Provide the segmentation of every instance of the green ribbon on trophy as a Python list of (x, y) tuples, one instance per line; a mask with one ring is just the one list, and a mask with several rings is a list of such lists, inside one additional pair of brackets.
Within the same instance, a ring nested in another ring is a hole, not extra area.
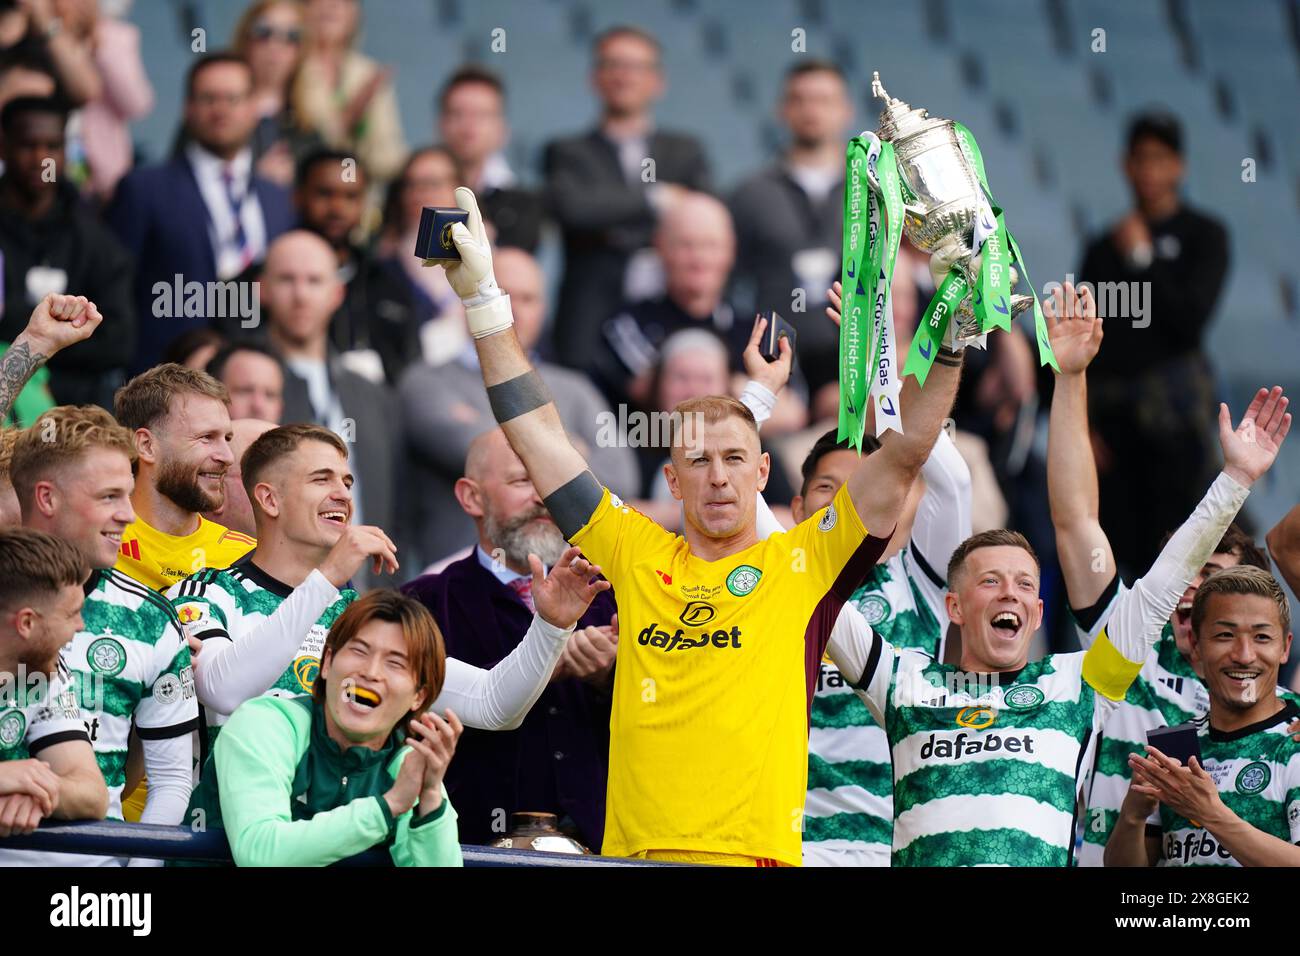
[[(978, 284), (973, 291), (971, 306), (981, 334), (1000, 328), (1010, 331), (1012, 311), (1010, 304), (1010, 265), (1016, 264), (1032, 296), (1036, 335), (1041, 363), (1059, 369), (1051, 349), (1045, 321), (1017, 243), (1006, 227), (1002, 209), (995, 201), (989, 188), (982, 154), (973, 135), (963, 124), (954, 122), (953, 126), (964, 154), (975, 170), (986, 200), (986, 207), (975, 222), (972, 245), (980, 257)], [(944, 341), (953, 314), (971, 289), (959, 263), (955, 262), (920, 318), (903, 374), (916, 376), (920, 384), (924, 385), (938, 349)]]
[[(843, 242), (841, 326), (839, 359), (841, 391), (837, 438), (860, 452), (865, 429), (869, 397), (877, 406), (877, 433), (890, 429), (899, 430), (898, 388), (889, 292), (902, 233), (903, 192), (892, 145), (868, 131), (850, 140), (846, 150), (846, 179)], [(863, 314), (870, 308), (870, 318)]]

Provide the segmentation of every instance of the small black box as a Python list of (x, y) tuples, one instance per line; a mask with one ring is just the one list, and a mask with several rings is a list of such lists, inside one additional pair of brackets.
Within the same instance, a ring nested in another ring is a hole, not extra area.
[(1201, 759), (1196, 726), (1189, 723), (1147, 731), (1147, 742), (1167, 756), (1187, 767), (1190, 756), (1195, 756), (1199, 763)]
[(417, 258), (426, 259), (459, 261), (461, 257), (451, 237), (451, 227), (455, 222), (467, 223), (469, 212), (457, 207), (423, 207), (414, 254)]

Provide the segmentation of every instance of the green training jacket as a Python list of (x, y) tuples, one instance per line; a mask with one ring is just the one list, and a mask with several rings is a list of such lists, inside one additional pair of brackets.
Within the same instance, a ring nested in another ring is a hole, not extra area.
[(415, 818), (416, 807), (394, 819), (382, 795), (391, 788), (409, 748), (403, 746), (404, 733), (397, 729), (379, 751), (361, 746), (342, 750), (327, 734), (323, 709), (309, 696), (256, 698), (241, 705), (226, 724), (209, 757), (187, 815), (192, 824), (224, 829), (237, 866), (326, 866), (381, 844), (387, 847), (396, 866), (463, 866), (455, 813), (444, 790), (438, 810)]

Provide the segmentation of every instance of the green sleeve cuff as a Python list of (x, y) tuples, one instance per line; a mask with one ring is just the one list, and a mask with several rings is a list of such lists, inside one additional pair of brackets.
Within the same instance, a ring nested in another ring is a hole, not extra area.
[(427, 814), (413, 818), (410, 824), (411, 830), (439, 819), (444, 815), (449, 802), (444, 793), (437, 809)]
[(386, 801), (382, 795), (376, 795), (375, 798), (378, 802), (388, 831), (391, 833), (394, 827), (396, 822)]

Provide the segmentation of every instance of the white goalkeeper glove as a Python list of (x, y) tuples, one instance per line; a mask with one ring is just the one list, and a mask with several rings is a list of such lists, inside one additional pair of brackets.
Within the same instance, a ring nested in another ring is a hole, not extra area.
[(459, 187), (454, 191), (458, 206), (468, 212), (468, 225), (457, 223), (452, 225), (451, 236), (461, 257), (459, 262), (451, 261), (443, 263), (447, 278), (464, 305), (469, 329), (475, 339), (502, 331), (514, 324), (508, 296), (502, 293), (495, 280), (491, 251), (484, 228), (482, 218), (474, 193), (466, 187)]

